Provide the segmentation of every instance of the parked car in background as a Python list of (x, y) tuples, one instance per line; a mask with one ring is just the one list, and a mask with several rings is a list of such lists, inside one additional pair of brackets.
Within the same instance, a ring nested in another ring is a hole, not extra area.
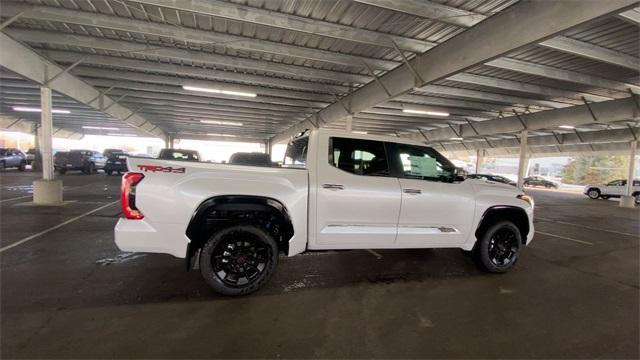
[(112, 154), (116, 153), (120, 154), (122, 153), (127, 154), (127, 151), (122, 149), (107, 148), (102, 153), (105, 158), (110, 158)]
[(26, 152), (26, 155), (27, 165), (33, 165), (31, 164), (35, 161), (36, 155), (36, 151), (33, 147)]
[(205, 280), (215, 291), (227, 295), (244, 295), (257, 290), (266, 284), (276, 268), (280, 253), (291, 256), (310, 250), (359, 249), (456, 248), (471, 252), (479, 267), (489, 272), (500, 273), (508, 271), (517, 263), (520, 252), (534, 237), (533, 199), (517, 188), (485, 181), (466, 180), (459, 169), (437, 151), (418, 142), (398, 138), (356, 134), (319, 128), (295, 138), (286, 149), (283, 167), (267, 168), (135, 158), (128, 158), (131, 171), (124, 175), (121, 190), (123, 218), (115, 226), (115, 243), (121, 250), (132, 252), (167, 253), (186, 260), (186, 266), (197, 263)]
[(552, 188), (556, 189), (560, 186), (558, 184), (552, 181), (543, 178), (539, 176), (532, 176), (524, 178), (523, 184), (524, 186), (535, 187), (539, 187)]
[[(596, 199), (600, 198), (604, 199), (613, 198), (618, 198), (626, 194), (627, 180), (621, 179), (617, 179), (606, 184), (592, 185), (588, 185), (584, 187), (583, 193), (592, 199)], [(634, 179), (632, 185), (631, 195), (635, 197), (635, 202), (640, 203), (640, 179)]]
[(161, 150), (157, 159), (170, 160), (197, 161), (201, 161), (201, 157), (199, 153), (195, 150), (175, 149), (171, 149), (167, 148)]
[(25, 154), (19, 149), (13, 148), (0, 148), (0, 169), (12, 168), (14, 167), (23, 172), (26, 168), (27, 162), (27, 158)]
[(112, 152), (108, 158), (104, 168), (104, 172), (108, 175), (112, 175), (115, 171), (119, 175), (127, 171), (127, 160), (128, 154), (121, 152), (123, 153)]
[(99, 169), (103, 169), (105, 167), (107, 159), (98, 151), (86, 150), (72, 150), (68, 152), (57, 152), (54, 157), (54, 168), (61, 174), (65, 174), (67, 171), (72, 170), (81, 171), (86, 174), (90, 174), (95, 172)]
[(497, 175), (487, 174), (471, 174), (466, 177), (473, 179), (483, 179), (500, 183), (506, 184), (517, 187), (517, 183), (505, 177)]
[(239, 152), (231, 155), (229, 162), (230, 164), (239, 165), (261, 166), (265, 166), (267, 167), (272, 166), (271, 158), (269, 154), (256, 152)]

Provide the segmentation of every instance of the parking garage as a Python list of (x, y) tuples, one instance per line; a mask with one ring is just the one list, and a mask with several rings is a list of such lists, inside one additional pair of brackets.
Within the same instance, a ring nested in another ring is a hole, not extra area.
[[(8, 358), (308, 358), (639, 358), (639, 217), (635, 187), (640, 104), (639, 3), (625, 0), (576, 2), (497, 0), (463, 1), (437, 0), (225, 1), (87, 0), (49, 1), (1, 1), (0, 6), (0, 129), (35, 136), (36, 163), (22, 171), (8, 167), (0, 171), (1, 355)], [(271, 281), (259, 291), (244, 297), (221, 296), (206, 286), (195, 263), (185, 272), (185, 261), (170, 255), (120, 251), (114, 242), (114, 228), (121, 217), (121, 177), (95, 173), (55, 173), (53, 141), (127, 135), (132, 143), (151, 137), (170, 150), (187, 141), (207, 143), (243, 142), (272, 155), (273, 167), (281, 166), (276, 150), (301, 133), (318, 129), (418, 142), (452, 159), (467, 159), (478, 174), (489, 160), (503, 159), (513, 165), (514, 184), (535, 199), (534, 240), (522, 250), (517, 266), (507, 274), (489, 274), (476, 268), (470, 256), (459, 249), (369, 249), (310, 251), (291, 257), (282, 255)], [(534, 158), (616, 157), (625, 161), (617, 168), (619, 193), (607, 195), (602, 184), (595, 201), (583, 186), (532, 187), (531, 170)]]

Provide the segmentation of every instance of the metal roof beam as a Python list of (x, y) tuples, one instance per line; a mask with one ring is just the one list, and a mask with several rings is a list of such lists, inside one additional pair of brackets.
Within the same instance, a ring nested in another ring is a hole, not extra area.
[[(558, 33), (601, 16), (623, 11), (637, 2), (633, 0), (611, 0), (603, 2), (599, 1), (583, 3), (579, 11), (575, 11), (575, 5), (571, 2), (520, 2), (472, 27), (425, 53), (417, 56), (409, 62), (427, 84), (458, 73), (472, 66), (488, 61), (529, 44), (541, 41)], [(377, 83), (369, 83), (341, 99), (350, 106), (351, 113), (356, 113), (406, 93), (414, 88), (417, 79), (406, 64), (402, 64), (379, 79), (394, 96), (388, 96)], [(350, 114), (335, 102), (318, 113), (328, 124)], [(313, 126), (308, 120), (271, 139), (275, 142), (283, 141), (303, 130)], [(505, 33), (504, 29), (516, 28), (528, 29), (525, 31), (513, 31)]]
[(358, 56), (311, 48), (228, 34), (183, 27), (178, 25), (132, 19), (89, 12), (66, 9), (61, 7), (31, 6), (12, 3), (5, 3), (2, 10), (3, 15), (10, 16), (23, 12), (22, 18), (51, 22), (56, 22), (109, 29), (119, 31), (149, 35), (204, 45), (214, 45), (219, 44), (230, 48), (274, 54), (285, 54), (293, 57), (359, 68), (363, 68), (362, 61), (364, 60), (375, 69), (389, 70), (395, 67), (398, 63), (392, 61)]
[[(553, 156), (557, 156), (561, 154), (565, 156), (569, 155), (586, 154), (603, 153), (607, 154), (623, 152), (628, 153), (630, 146), (630, 142), (615, 142), (613, 143), (583, 144), (557, 145), (535, 146), (528, 147), (530, 155), (538, 157)], [(485, 149), (485, 156), (498, 157), (515, 157), (519, 156), (520, 148), (497, 148), (495, 149)], [(445, 153), (456, 155), (467, 155), (474, 156), (477, 154), (475, 149), (463, 150), (458, 150), (448, 151), (448, 144), (446, 150), (439, 145), (433, 147)]]
[(199, 51), (182, 49), (174, 47), (159, 46), (138, 42), (109, 39), (83, 35), (59, 33), (35, 30), (27, 30), (10, 28), (5, 31), (15, 38), (28, 43), (52, 44), (104, 50), (162, 57), (205, 64), (213, 66), (224, 66), (233, 68), (248, 69), (299, 77), (334, 81), (340, 83), (365, 83), (372, 79), (368, 76), (351, 73), (346, 73), (320, 69), (304, 66), (290, 65), (276, 62), (237, 57)]
[(635, 92), (640, 93), (640, 86), (611, 80), (572, 71), (565, 70), (546, 65), (536, 64), (510, 58), (500, 58), (487, 62), (485, 65), (499, 68), (543, 77), (563, 81), (591, 86), (595, 88), (602, 88), (616, 90), (622, 92), (627, 92), (630, 88)]
[(133, 0), (139, 3), (188, 12), (202, 14), (221, 18), (273, 27), (339, 39), (379, 46), (393, 47), (389, 39), (393, 40), (402, 50), (421, 53), (427, 50), (436, 44), (423, 41), (395, 35), (377, 32), (319, 20), (257, 8), (239, 4), (216, 0)]
[[(29, 134), (33, 134), (34, 126), (38, 124), (39, 120), (29, 119), (8, 115), (4, 115), (0, 114), (0, 129), (4, 129)], [(70, 129), (62, 128), (54, 126), (52, 133), (54, 137), (59, 138), (73, 139), (77, 140), (82, 138), (83, 134)]]
[[(487, 18), (485, 15), (423, 0), (356, 0), (356, 1), (425, 18), (436, 21), (467, 28), (473, 26)], [(640, 60), (636, 57), (632, 56), (578, 40), (562, 36), (558, 36), (538, 43), (543, 46), (578, 56), (612, 64), (636, 70), (640, 69)], [(634, 13), (629, 14), (632, 10), (619, 14), (625, 18), (625, 13), (633, 17)]]
[(483, 91), (474, 90), (438, 85), (428, 85), (414, 90), (418, 91), (441, 96), (444, 95), (472, 99), (511, 105), (531, 105), (543, 108), (560, 108), (572, 106), (572, 104), (548, 100), (541, 100), (532, 98), (528, 98), (520, 96), (508, 95)]
[[(312, 98), (316, 101), (321, 101), (327, 103), (331, 102), (333, 98), (331, 96), (323, 94), (311, 94), (307, 92), (303, 92), (265, 87), (257, 86), (251, 86), (196, 79), (188, 79), (172, 76), (149, 74), (133, 71), (105, 69), (85, 66), (81, 66), (76, 68), (72, 73), (78, 76), (129, 81), (143, 82), (156, 84), (182, 86), (191, 86), (214, 89), (220, 89), (228, 91), (251, 93), (255, 93), (260, 97), (280, 97), (301, 100)], [(221, 97), (238, 99), (238, 96), (226, 96), (220, 96)]]
[(265, 85), (273, 87), (315, 92), (324, 93), (347, 93), (350, 89), (345, 86), (326, 84), (318, 84), (314, 82), (271, 77), (228, 71), (214, 70), (216, 69), (180, 65), (113, 56), (91, 55), (84, 53), (67, 52), (67, 51), (44, 50), (40, 52), (48, 58), (63, 63), (72, 63), (83, 56), (83, 63), (137, 71), (143, 70), (147, 71), (181, 76), (202, 78), (217, 81), (222, 80), (237, 83), (242, 83), (256, 85)]
[[(0, 33), (0, 47), (2, 51), (0, 58), (0, 65), (9, 70), (39, 84), (45, 84), (49, 79), (51, 74), (56, 74), (64, 70), (64, 69), (37, 54), (34, 50), (21, 44), (4, 33)], [(90, 100), (99, 95), (99, 90), (69, 73), (65, 73), (48, 85), (53, 90), (69, 97), (81, 103), (89, 105), (96, 110), (100, 110), (98, 103), (88, 104)], [(164, 138), (164, 132), (144, 118), (135, 114), (130, 110), (120, 105), (115, 104), (105, 112), (115, 118), (121, 120), (154, 136)], [(109, 97), (104, 95), (105, 100), (111, 104), (115, 101)]]
[(468, 73), (460, 73), (447, 78), (449, 80), (470, 84), (483, 86), (506, 90), (540, 95), (551, 98), (564, 98), (576, 100), (575, 104), (579, 104), (583, 103), (582, 98), (583, 97), (590, 101), (602, 101), (611, 100), (612, 98), (581, 92), (565, 90), (542, 86), (534, 84), (496, 78)]
[(619, 17), (632, 23), (636, 25), (640, 25), (640, 8), (636, 8), (624, 12), (619, 14), (618, 17)]
[[(591, 144), (617, 142), (626, 142), (633, 141), (634, 138), (628, 129), (615, 129), (611, 130), (587, 131), (581, 131), (579, 137), (574, 133), (568, 133), (553, 135), (547, 135), (529, 136), (527, 142), (528, 146), (543, 146), (564, 145), (588, 143)], [(515, 148), (520, 146), (518, 139), (491, 139), (491, 147), (485, 140), (471, 141), (464, 141), (464, 147), (461, 142), (450, 142), (442, 141), (443, 145), (450, 151), (470, 149), (507, 148)]]
[[(586, 104), (572, 107), (519, 115), (528, 130), (555, 129), (562, 125), (569, 126), (579, 126), (595, 122)], [(446, 140), (452, 137), (470, 137), (517, 132), (523, 130), (523, 125), (516, 116), (477, 122), (473, 123), (473, 128), (469, 125), (460, 125), (458, 135), (448, 128), (433, 130), (426, 133), (427, 137), (433, 141)], [(634, 119), (639, 116), (633, 100), (629, 97), (625, 98), (590, 104), (590, 108), (601, 122), (611, 122)]]
[[(202, 92), (197, 92), (185, 90), (180, 87), (169, 85), (162, 85), (155, 83), (149, 83), (135, 80), (129, 81), (122, 79), (114, 80), (84, 77), (86, 81), (97, 86), (107, 87), (115, 85), (115, 88), (124, 89), (128, 89), (130, 94), (134, 95), (136, 90), (145, 91), (160, 92), (165, 93), (204, 98), (232, 100), (244, 102), (248, 105), (254, 103), (261, 103), (277, 105), (302, 107), (303, 108), (320, 108), (329, 103), (321, 102), (291, 99), (285, 98), (265, 96), (258, 96), (254, 98)], [(113, 94), (114, 90), (109, 93)]]
[(470, 27), (487, 18), (484, 15), (461, 9), (441, 4), (426, 0), (355, 0), (358, 2), (390, 10), (402, 12), (412, 15), (422, 17), (431, 20), (461, 27)]
[(545, 47), (550, 48), (582, 57), (601, 62), (605, 62), (611, 64), (623, 67), (637, 71), (640, 69), (640, 58), (622, 53), (581, 41), (565, 37), (554, 37), (539, 44)]

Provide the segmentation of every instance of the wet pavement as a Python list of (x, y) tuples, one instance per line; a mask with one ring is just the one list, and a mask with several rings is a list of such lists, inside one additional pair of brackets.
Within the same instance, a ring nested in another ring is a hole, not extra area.
[[(622, 209), (613, 201), (591, 200), (580, 194), (530, 190), (536, 201), (536, 238), (523, 253), (515, 270), (502, 276), (482, 273), (458, 249), (426, 250), (396, 250), (315, 252), (282, 259), (272, 281), (260, 292), (241, 298), (221, 297), (208, 289), (198, 271), (184, 272), (184, 260), (165, 255), (119, 253), (113, 242), (113, 228), (120, 214), (118, 202), (119, 176), (69, 174), (62, 177), (65, 187), (65, 204), (62, 208), (38, 207), (30, 205), (29, 186), (37, 175), (8, 170), (0, 173), (0, 241), (1, 357), (6, 358), (196, 358), (208, 357), (365, 358), (638, 358), (640, 209)], [(42, 235), (20, 242), (38, 233)]]

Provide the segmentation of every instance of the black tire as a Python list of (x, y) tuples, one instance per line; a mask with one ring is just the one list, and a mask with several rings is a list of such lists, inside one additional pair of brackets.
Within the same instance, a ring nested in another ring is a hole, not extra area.
[(475, 244), (473, 251), (473, 258), (475, 262), (482, 270), (493, 273), (503, 273), (509, 271), (517, 262), (522, 242), (520, 231), (514, 224), (508, 221), (501, 221), (489, 227)]
[(605, 200), (608, 200), (610, 197), (606, 195), (602, 195), (601, 198)]
[(635, 192), (637, 193), (633, 193), (632, 195), (635, 199), (635, 204), (640, 204), (640, 192)]
[(6, 164), (5, 161), (0, 161), (0, 169), (3, 170), (6, 168)]
[(598, 199), (600, 196), (600, 192), (598, 189), (592, 188), (587, 191), (587, 196), (592, 199)]
[(95, 165), (96, 164), (90, 163), (86, 165), (84, 170), (83, 171), (85, 174), (90, 175), (96, 172)]
[(26, 169), (26, 161), (23, 162), (22, 161), (18, 167), (18, 170), (21, 171), (25, 171)]
[(113, 172), (112, 170), (105, 170), (105, 173), (109, 176), (111, 176)]
[(60, 175), (64, 175), (67, 171), (67, 169), (65, 168), (59, 168), (58, 171)]
[(277, 265), (278, 259), (278, 251), (277, 244), (273, 238), (263, 230), (257, 227), (249, 225), (239, 225), (226, 228), (216, 233), (206, 242), (201, 251), (199, 262), (202, 276), (207, 283), (214, 291), (223, 295), (229, 295), (233, 296), (249, 294), (262, 288), (270, 279)]

